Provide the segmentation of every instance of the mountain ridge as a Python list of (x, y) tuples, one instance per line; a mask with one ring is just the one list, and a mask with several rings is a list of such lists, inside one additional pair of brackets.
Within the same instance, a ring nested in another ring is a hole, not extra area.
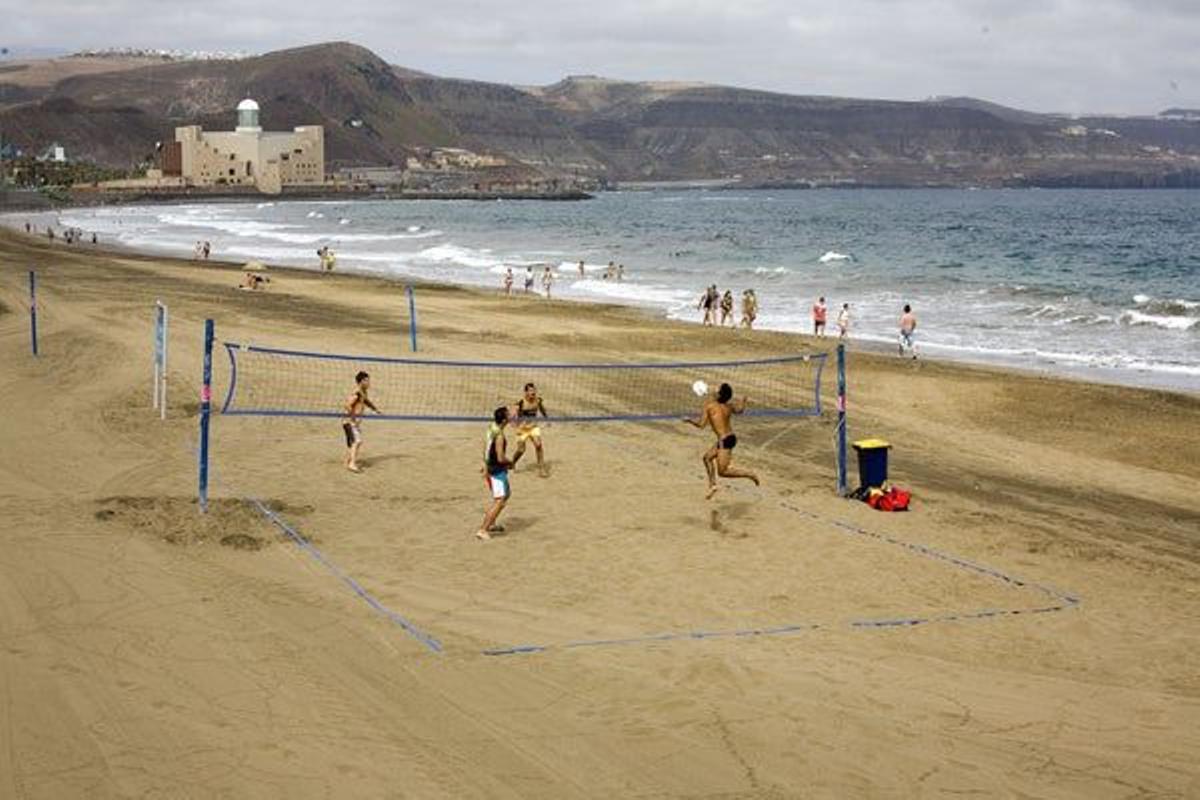
[(424, 148), (457, 147), (501, 156), (550, 177), (607, 182), (721, 180), (747, 186), (1200, 185), (1200, 122), (1149, 118), (1067, 117), (1023, 111), (972, 98), (935, 98), (921, 102), (787, 94), (696, 82), (618, 80), (577, 74), (540, 88), (442, 77), (390, 63), (350, 41), (308, 45), (235, 60), (180, 61), (132, 65), (116, 60), (110, 72), (90, 61), (83, 70), (34, 85), (0, 63), (0, 125), (9, 140), (32, 152), (56, 140), (72, 154), (117, 167), (141, 161), (180, 124), (228, 129), (237, 100), (252, 95), (262, 103), (265, 127), (324, 124), (330, 166), (399, 165)]

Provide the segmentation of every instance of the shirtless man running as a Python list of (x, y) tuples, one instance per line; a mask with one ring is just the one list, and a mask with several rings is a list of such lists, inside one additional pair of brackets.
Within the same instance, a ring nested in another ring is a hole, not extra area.
[(342, 425), (347, 447), (347, 452), (344, 464), (349, 471), (357, 473), (362, 472), (356, 460), (362, 445), (360, 421), (365, 408), (369, 408), (377, 413), (381, 413), (368, 397), (370, 377), (366, 371), (360, 371), (355, 375), (356, 388), (348, 397), (344, 406), (345, 414)]
[(703, 459), (708, 481), (707, 499), (711, 499), (719, 489), (716, 479), (717, 475), (728, 478), (744, 478), (752, 481), (756, 485), (761, 485), (756, 473), (731, 466), (732, 452), (737, 443), (737, 438), (732, 429), (731, 420), (732, 415), (744, 413), (748, 401), (745, 397), (733, 402), (733, 388), (727, 383), (722, 383), (715, 398), (709, 396), (705, 401), (699, 419), (684, 418), (684, 422), (701, 429), (710, 426), (717, 438), (716, 443), (704, 454)]

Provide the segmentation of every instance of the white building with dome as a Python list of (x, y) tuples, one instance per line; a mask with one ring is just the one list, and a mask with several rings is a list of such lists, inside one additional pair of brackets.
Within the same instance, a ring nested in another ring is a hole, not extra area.
[(259, 123), (259, 104), (248, 97), (237, 105), (237, 127), (232, 131), (209, 132), (196, 125), (176, 128), (174, 141), (165, 145), (162, 160), (164, 176), (178, 176), (186, 186), (253, 186), (268, 194), (278, 194), (283, 187), (297, 185), (319, 185), (325, 182), (324, 136), (322, 126), (299, 126), (288, 132), (264, 132)]

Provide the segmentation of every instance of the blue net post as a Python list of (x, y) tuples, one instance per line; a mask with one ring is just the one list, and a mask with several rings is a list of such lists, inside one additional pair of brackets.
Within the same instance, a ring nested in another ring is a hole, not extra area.
[(417, 343), (417, 326), (414, 290), (412, 285), (407, 285), (406, 290), (408, 300), (409, 312), (410, 343), (412, 352), (416, 352), (418, 348)]
[(39, 353), (38, 344), (37, 317), (36, 282), (36, 274), (34, 270), (29, 270), (29, 277), (30, 320), (31, 350), (33, 356), (37, 357)]
[(847, 474), (847, 447), (845, 349), (844, 343), (837, 346), (837, 380), (838, 384), (837, 407), (838, 416), (837, 423), (837, 489), (839, 496), (846, 497), (849, 493)]
[(209, 437), (211, 406), (212, 353), (214, 338), (214, 321), (208, 318), (205, 322), (202, 385), (200, 400), (200, 424), (198, 478), (198, 496), (201, 513), (206, 513), (208, 505), (208, 483)]

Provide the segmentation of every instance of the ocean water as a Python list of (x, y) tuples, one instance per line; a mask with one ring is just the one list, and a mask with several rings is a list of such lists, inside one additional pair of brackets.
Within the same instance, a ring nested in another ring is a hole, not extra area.
[[(176, 205), (81, 209), (60, 213), (59, 223), (98, 232), (102, 239), (149, 250), (189, 255), (196, 240), (211, 240), (215, 257), (318, 267), (317, 248), (327, 244), (337, 252), (339, 270), (499, 287), (506, 267), (513, 267), (519, 289), (526, 265), (555, 264), (558, 296), (646, 306), (673, 318), (699, 321), (697, 299), (708, 282), (740, 292), (753, 287), (760, 299), (760, 327), (793, 331), (810, 331), (810, 307), (819, 295), (828, 301), (830, 328), (843, 301), (851, 304), (853, 339), (893, 343), (903, 303), (911, 303), (919, 318), (918, 347), (928, 356), (1004, 364), (1144, 385), (1200, 390), (1200, 191), (721, 191), (665, 190), (606, 193), (588, 202), (348, 201)], [(621, 284), (600, 278), (609, 260), (624, 264), (626, 279)], [(580, 280), (575, 264), (585, 259), (589, 275)]]

